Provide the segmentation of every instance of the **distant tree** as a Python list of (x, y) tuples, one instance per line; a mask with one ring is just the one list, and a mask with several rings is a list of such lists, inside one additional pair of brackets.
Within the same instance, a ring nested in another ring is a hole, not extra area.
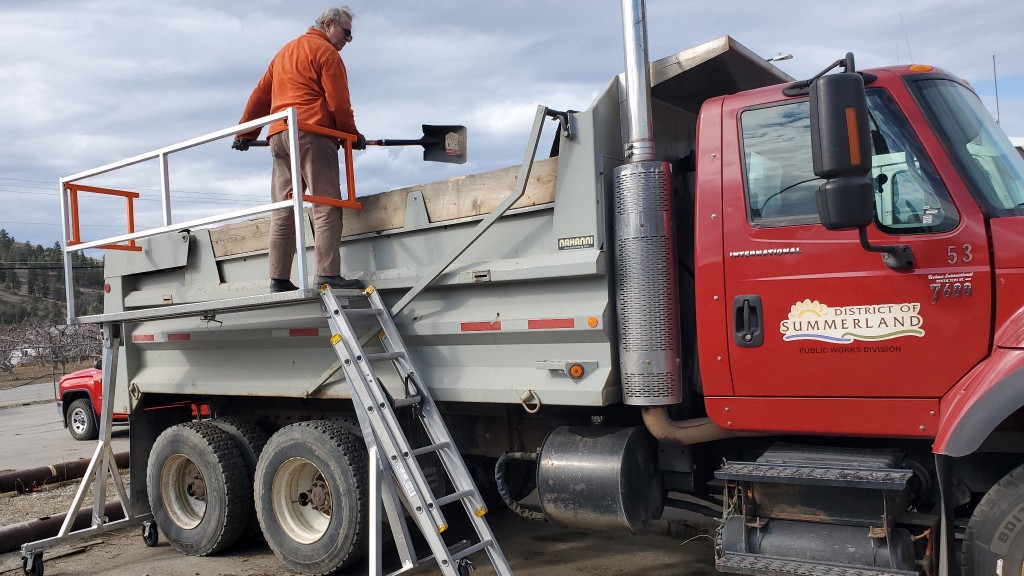
[(40, 275), (38, 269), (34, 268), (30, 268), (27, 273), (26, 288), (27, 293), (30, 295), (36, 294), (37, 292)]

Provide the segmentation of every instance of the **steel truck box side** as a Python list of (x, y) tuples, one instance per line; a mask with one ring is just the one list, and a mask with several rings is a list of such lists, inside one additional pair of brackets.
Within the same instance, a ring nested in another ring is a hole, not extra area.
[[(622, 111), (625, 99), (621, 76), (611, 80), (587, 110), (568, 115), (571, 135), (557, 134), (557, 158), (535, 161), (525, 196), (395, 318), (437, 401), (598, 406), (619, 402), (615, 314), (608, 214), (612, 169), (622, 163)], [(349, 396), (342, 377), (328, 370), (334, 361), (319, 303), (285, 309), (225, 313), (212, 316), (143, 322), (129, 326), (120, 374), (136, 392), (336, 398)], [(366, 196), (363, 211), (347, 210), (341, 250), (344, 274), (374, 286), (392, 305), (514, 189), (518, 167)], [(143, 252), (118, 252), (107, 255), (105, 313), (266, 293), (266, 232), (266, 219), (140, 240)], [(659, 156), (674, 160), (689, 154), (695, 144), (696, 117), (701, 103), (711, 96), (784, 80), (775, 70), (727, 37), (652, 63)], [(677, 194), (692, 190), (692, 174), (679, 178)], [(582, 365), (584, 374), (576, 379), (568, 374), (570, 364)], [(692, 222), (683, 224), (692, 236)]]

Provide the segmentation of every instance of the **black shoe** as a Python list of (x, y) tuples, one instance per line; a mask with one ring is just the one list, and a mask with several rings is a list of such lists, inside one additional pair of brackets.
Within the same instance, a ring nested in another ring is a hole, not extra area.
[(326, 284), (332, 289), (363, 289), (363, 283), (357, 279), (346, 279), (340, 276), (316, 276), (313, 283), (318, 287)]
[(298, 287), (293, 284), (289, 279), (276, 279), (272, 278), (270, 284), (270, 291), (274, 293), (298, 290)]

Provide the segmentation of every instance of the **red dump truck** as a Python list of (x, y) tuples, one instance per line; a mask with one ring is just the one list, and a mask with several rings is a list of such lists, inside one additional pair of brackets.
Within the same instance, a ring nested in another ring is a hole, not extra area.
[[(543, 516), (554, 523), (639, 531), (666, 506), (684, 506), (721, 519), (716, 539), (719, 571), (746, 574), (1021, 574), (1024, 554), (1024, 163), (966, 83), (939, 68), (917, 64), (859, 71), (848, 54), (811, 79), (796, 81), (728, 37), (647, 64), (641, 20), (627, 19), (627, 74), (613, 78), (590, 106), (579, 112), (538, 111), (559, 122), (550, 157), (517, 168), (361, 197), (362, 211), (348, 210), (341, 250), (347, 272), (373, 286), (393, 308), (395, 323), (480, 484), (496, 484), (512, 502), (536, 486)], [(213, 228), (187, 223), (69, 246), (69, 250), (134, 239), (137, 249), (107, 255), (105, 314), (76, 320), (104, 322), (121, 335), (117, 379), (131, 395), (132, 505), (152, 511), (163, 534), (186, 554), (211, 554), (260, 529), (283, 562), (296, 572), (323, 573), (346, 565), (366, 547), (366, 469), (359, 428), (337, 424), (353, 414), (349, 388), (336, 367), (319, 301), (280, 309), (211, 310), (205, 302), (266, 295), (266, 220), (254, 220)], [(209, 404), (213, 419), (194, 423), (188, 411), (146, 410), (179, 402)], [(308, 504), (312, 494), (334, 498), (334, 513)], [(402, 378), (380, 371), (381, 384), (400, 395)], [(195, 317), (158, 315), (173, 306), (195, 306)], [(336, 467), (314, 457), (324, 445), (336, 448)], [(502, 197), (522, 185), (514, 204), (500, 207)], [(64, 179), (69, 187), (98, 172)]]

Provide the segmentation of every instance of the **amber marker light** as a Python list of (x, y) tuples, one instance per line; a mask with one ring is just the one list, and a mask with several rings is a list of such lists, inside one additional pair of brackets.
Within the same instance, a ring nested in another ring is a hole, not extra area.
[(850, 161), (852, 165), (857, 166), (861, 165), (860, 138), (857, 122), (857, 118), (856, 109), (852, 107), (845, 108), (848, 134), (848, 142), (850, 154)]
[(584, 369), (582, 365), (578, 364), (574, 364), (570, 366), (568, 373), (572, 379), (580, 379), (584, 374)]
[(925, 73), (933, 71), (933, 66), (927, 65), (916, 64), (912, 65), (907, 68), (912, 72)]
[(596, 328), (598, 326), (599, 322), (598, 318), (592, 316), (588, 318), (587, 322), (588, 326), (592, 328)]

